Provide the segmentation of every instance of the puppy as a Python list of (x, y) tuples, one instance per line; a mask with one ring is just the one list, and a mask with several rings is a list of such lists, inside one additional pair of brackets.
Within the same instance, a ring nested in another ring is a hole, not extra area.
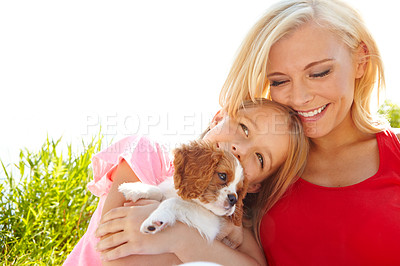
[[(204, 141), (194, 141), (174, 150), (174, 176), (167, 179), (158, 186), (147, 185), (139, 182), (133, 183), (124, 183), (119, 186), (119, 191), (123, 193), (126, 199), (134, 201), (145, 198), (162, 201), (158, 208), (143, 222), (140, 229), (141, 233), (157, 233), (167, 226), (174, 224), (177, 220), (197, 229), (204, 238), (211, 242), (217, 238), (233, 248), (239, 246), (243, 239), (242, 227), (243, 199), (247, 192), (247, 181), (244, 177), (242, 168), (237, 158), (229, 152), (219, 148), (214, 144)], [(227, 230), (232, 233), (226, 235)]]

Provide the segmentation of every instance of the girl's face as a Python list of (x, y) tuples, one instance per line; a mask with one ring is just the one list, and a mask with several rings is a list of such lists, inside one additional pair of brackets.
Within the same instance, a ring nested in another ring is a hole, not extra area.
[(297, 111), (301, 119), (307, 136), (313, 138), (325, 136), (335, 129), (353, 125), (350, 114), (350, 109), (353, 102), (355, 80), (364, 74), (365, 62), (361, 59), (362, 51), (353, 56), (349, 48), (332, 33), (312, 23), (307, 23), (288, 36), (283, 38), (273, 45), (269, 54), (269, 58), (267, 76), (270, 81), (271, 98), (275, 101), (289, 106)]
[(210, 131), (203, 138), (216, 143), (220, 147), (231, 151), (239, 160), (244, 169), (244, 173), (249, 181), (249, 192), (256, 192), (260, 185), (260, 182), (276, 171), (286, 158), (289, 145), (289, 136), (286, 116), (280, 112), (270, 107), (262, 106), (258, 106), (239, 110), (237, 118), (234, 119), (220, 112), (215, 116), (210, 127)]

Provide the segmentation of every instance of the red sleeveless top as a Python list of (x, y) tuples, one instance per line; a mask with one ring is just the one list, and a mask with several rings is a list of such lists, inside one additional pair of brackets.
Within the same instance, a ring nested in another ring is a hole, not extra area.
[(260, 231), (262, 245), (269, 264), (270, 265), (400, 265), (400, 143), (395, 134), (390, 131), (384, 131), (376, 134), (380, 158), (379, 169), (375, 175), (357, 184), (345, 187), (324, 187), (312, 184), (302, 179), (298, 180), (286, 194), (262, 219)]

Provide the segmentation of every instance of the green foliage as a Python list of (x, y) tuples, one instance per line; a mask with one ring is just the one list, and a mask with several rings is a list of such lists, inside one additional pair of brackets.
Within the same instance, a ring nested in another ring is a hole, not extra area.
[(101, 138), (94, 139), (87, 145), (83, 143), (83, 152), (73, 156), (70, 144), (64, 157), (58, 145), (60, 141), (47, 140), (38, 153), (32, 153), (26, 149), (20, 152), (20, 159), (17, 164), (6, 166), (1, 162), (5, 176), (0, 176), (0, 265), (61, 265), (81, 237), (84, 233), (97, 204), (97, 198), (87, 191), (86, 185), (92, 178), (92, 172), (90, 166), (92, 155), (100, 150)]
[(390, 100), (385, 100), (384, 104), (381, 105), (378, 111), (378, 113), (385, 116), (385, 117), (389, 122), (392, 128), (400, 128), (400, 106), (391, 102)]

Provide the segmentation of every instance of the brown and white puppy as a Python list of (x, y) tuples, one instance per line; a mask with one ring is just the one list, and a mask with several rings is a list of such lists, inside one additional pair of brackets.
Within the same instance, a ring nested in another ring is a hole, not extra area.
[(243, 199), (247, 192), (247, 181), (244, 177), (242, 168), (237, 158), (229, 152), (219, 148), (214, 144), (201, 140), (185, 144), (174, 150), (174, 166), (175, 170), (173, 178), (168, 178), (158, 186), (147, 185), (139, 182), (121, 184), (119, 190), (129, 200), (136, 201), (143, 198), (149, 199), (162, 200), (159, 206), (141, 225), (140, 231), (144, 233), (156, 233), (169, 225), (173, 225), (177, 220), (195, 228), (210, 242), (216, 238), (220, 239), (225, 237), (226, 227), (235, 226), (234, 235), (229, 236), (223, 241), (232, 247), (237, 247), (242, 240), (241, 230), (237, 230), (242, 225)]

